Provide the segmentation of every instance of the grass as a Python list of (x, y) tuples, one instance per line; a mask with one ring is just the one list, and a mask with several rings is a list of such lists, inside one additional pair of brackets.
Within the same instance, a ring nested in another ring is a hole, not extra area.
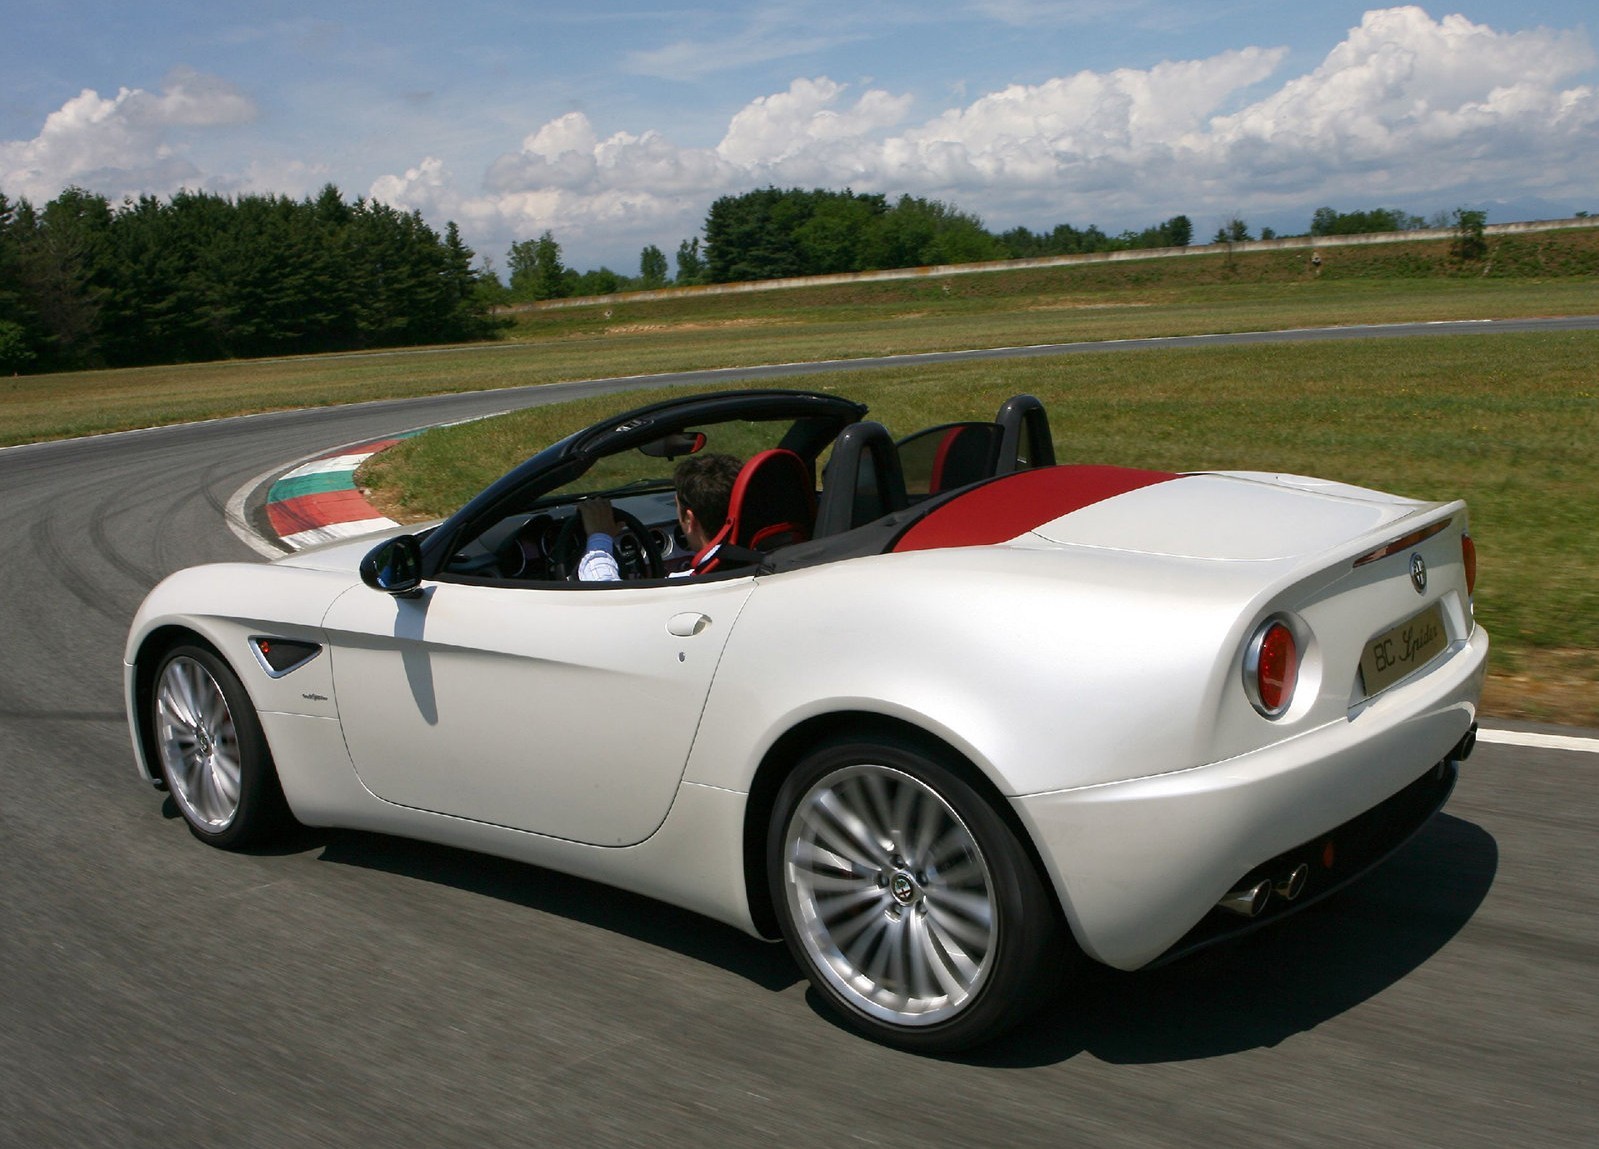
[[(1239, 467), (1306, 472), (1431, 498), (1467, 497), (1482, 558), (1478, 611), (1496, 639), (1489, 712), (1599, 726), (1599, 511), (1595, 379), (1599, 334), (1577, 333), (1137, 352), (808, 376), (802, 386), (837, 389), (872, 404), (875, 416), (901, 432), (953, 417), (990, 417), (1002, 398), (1023, 390), (1040, 395), (1051, 410), (1061, 458), (1180, 469)], [(519, 313), (503, 342), (479, 346), (0, 379), (0, 445), (269, 410), (679, 370), (931, 351), (1256, 330), (1438, 320), (1599, 314), (1599, 228), (1496, 238), (1484, 264), (1457, 265), (1440, 242), (1325, 249), (1319, 274), (1298, 251), (1196, 256), (641, 302), (627, 301)], [(533, 448), (617, 409), (616, 398), (431, 433), (384, 458), (370, 473), (383, 499), (425, 516), (445, 513)]]
[[(0, 378), (0, 445), (280, 409), (613, 376), (912, 352), (1297, 327), (1599, 313), (1599, 228), (1500, 239), (1493, 263), (1466, 272), (1448, 262), (1443, 243), (1329, 249), (1320, 275), (1311, 274), (1300, 251), (1198, 256), (800, 289), (742, 295), (627, 302), (521, 313), (500, 343), (454, 348)], [(1501, 278), (1493, 268), (1515, 270), (1515, 278)]]
[[(842, 371), (805, 378), (802, 386), (840, 392), (865, 402), (897, 435), (954, 417), (990, 418), (1004, 398), (1018, 392), (1036, 393), (1050, 410), (1059, 459), (1181, 470), (1237, 468), (1307, 473), (1430, 499), (1466, 498), (1481, 561), (1476, 610), (1496, 643), (1488, 709), (1500, 714), (1599, 727), (1599, 470), (1598, 332), (1554, 335), (1500, 335), (1106, 353), (1061, 359), (976, 362), (913, 370)], [(397, 513), (417, 519), (442, 515), (536, 448), (618, 409), (618, 399), (608, 398), (534, 409), (483, 422), (431, 432), (375, 459), (361, 475)]]

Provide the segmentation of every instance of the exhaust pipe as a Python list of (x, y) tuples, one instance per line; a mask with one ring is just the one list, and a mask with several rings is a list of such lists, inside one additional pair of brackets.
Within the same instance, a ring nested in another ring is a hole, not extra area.
[(1288, 875), (1273, 885), (1275, 893), (1286, 900), (1291, 901), (1296, 900), (1304, 890), (1308, 877), (1309, 869), (1308, 864), (1301, 863)]
[(1253, 884), (1240, 887), (1230, 892), (1218, 901), (1217, 906), (1241, 916), (1252, 918), (1258, 916), (1268, 903), (1272, 892), (1272, 883), (1266, 879)]

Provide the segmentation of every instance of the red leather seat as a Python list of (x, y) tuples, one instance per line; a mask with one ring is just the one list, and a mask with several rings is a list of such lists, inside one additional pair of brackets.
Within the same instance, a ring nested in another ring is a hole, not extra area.
[(760, 452), (745, 463), (733, 485), (726, 523), (695, 559), (693, 571), (704, 574), (724, 564), (730, 557), (721, 550), (764, 553), (812, 537), (816, 511), (816, 496), (810, 468), (796, 453), (779, 447)]

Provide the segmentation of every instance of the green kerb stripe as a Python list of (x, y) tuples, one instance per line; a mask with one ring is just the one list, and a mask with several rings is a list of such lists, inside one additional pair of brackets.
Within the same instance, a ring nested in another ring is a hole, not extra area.
[(353, 471), (314, 474), (282, 479), (273, 484), (268, 495), (268, 501), (277, 502), (307, 495), (354, 488)]

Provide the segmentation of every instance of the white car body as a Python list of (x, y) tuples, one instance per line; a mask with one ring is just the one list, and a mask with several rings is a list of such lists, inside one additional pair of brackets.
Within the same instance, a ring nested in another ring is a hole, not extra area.
[[(1489, 642), (1473, 618), (1464, 553), (1465, 510), (1297, 476), (1212, 472), (1146, 484), (1044, 520), (997, 542), (902, 550), (716, 579), (651, 580), (594, 591), (563, 586), (487, 586), (426, 579), (415, 598), (375, 593), (356, 572), (370, 538), (260, 564), (222, 564), (178, 572), (153, 590), (133, 621), (125, 658), (127, 700), (141, 773), (161, 781), (147, 728), (149, 651), (180, 632), (213, 648), (237, 674), (257, 714), (288, 805), (299, 822), (400, 834), (521, 860), (628, 888), (771, 937), (773, 908), (758, 883), (771, 777), (822, 730), (883, 724), (935, 741), (979, 772), (1038, 861), (1077, 945), (1101, 963), (1132, 970), (1175, 952), (1248, 873), (1378, 806), (1469, 747)], [(1362, 689), (1360, 658), (1369, 641), (1437, 603), (1448, 643), (1421, 668), (1372, 694)], [(1284, 619), (1300, 644), (1299, 684), (1282, 716), (1263, 716), (1242, 685), (1250, 637), (1271, 618)], [(250, 647), (262, 635), (314, 644), (321, 655), (278, 677)], [(1439, 522), (1448, 526), (1377, 560), (1356, 561)], [(1425, 564), (1424, 586), (1409, 577), (1411, 563)]]

